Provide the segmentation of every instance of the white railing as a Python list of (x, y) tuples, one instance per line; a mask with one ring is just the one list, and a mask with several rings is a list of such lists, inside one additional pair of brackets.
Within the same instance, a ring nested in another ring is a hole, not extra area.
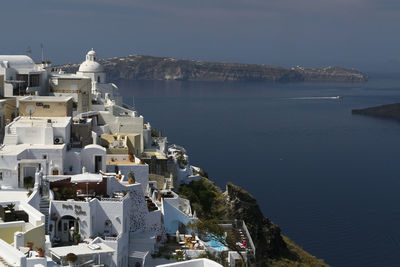
[(119, 234), (115, 237), (111, 236), (105, 236), (104, 239), (106, 241), (117, 242), (120, 237), (121, 237), (121, 233)]
[(252, 249), (253, 255), (255, 255), (256, 251), (256, 249), (251, 236), (246, 225), (244, 221), (242, 221), (242, 227), (245, 231), (248, 238), (248, 240)]
[(102, 196), (101, 201), (119, 202), (123, 201), (123, 198), (103, 198)]
[(7, 263), (12, 265), (13, 266), (21, 266), (22, 259), (25, 257), (24, 254), (4, 241), (1, 238), (0, 240), (0, 257), (4, 259)]
[(29, 221), (32, 225), (37, 226), (42, 225), (40, 224), (45, 223), (45, 215), (44, 215), (39, 211), (30, 205), (26, 203), (19, 203), (19, 206), (20, 210), (23, 210), (28, 213), (29, 217)]
[(117, 241), (118, 237), (107, 236), (103, 239), (106, 241)]

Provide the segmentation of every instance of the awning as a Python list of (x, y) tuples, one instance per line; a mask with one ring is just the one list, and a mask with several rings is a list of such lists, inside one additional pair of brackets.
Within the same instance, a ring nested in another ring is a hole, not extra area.
[(81, 244), (71, 246), (55, 247), (49, 249), (51, 254), (55, 255), (59, 258), (64, 258), (67, 254), (72, 253), (78, 256), (83, 255), (92, 255), (96, 254), (113, 253), (116, 251), (112, 248), (103, 243), (97, 243), (93, 245), (89, 245), (85, 243), (79, 243)]
[(100, 174), (91, 173), (85, 172), (85, 173), (74, 175), (71, 176), (71, 183), (82, 183), (97, 182), (102, 182), (103, 178), (104, 177)]

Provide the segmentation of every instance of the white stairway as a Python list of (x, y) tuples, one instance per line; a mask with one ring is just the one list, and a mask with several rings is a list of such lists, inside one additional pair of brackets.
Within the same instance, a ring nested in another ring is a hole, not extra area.
[(39, 205), (39, 209), (42, 214), (45, 215), (45, 226), (46, 232), (48, 229), (49, 211), (49, 207), (50, 203), (49, 199), (45, 197), (41, 197)]

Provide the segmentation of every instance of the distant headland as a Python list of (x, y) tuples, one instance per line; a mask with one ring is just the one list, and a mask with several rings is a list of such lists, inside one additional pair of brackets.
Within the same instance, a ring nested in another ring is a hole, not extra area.
[(352, 114), (365, 115), (394, 120), (400, 121), (400, 103), (396, 103), (392, 104), (388, 104), (374, 107), (371, 107), (363, 109), (354, 109), (352, 110)]
[[(256, 81), (263, 82), (364, 82), (368, 80), (368, 75), (356, 70), (339, 67), (313, 68), (298, 67), (289, 68), (252, 64), (208, 62), (185, 60), (168, 57), (161, 57), (137, 55), (131, 55), (126, 57), (103, 59), (98, 61), (104, 66), (110, 80), (116, 81), (125, 80), (167, 80), (192, 81), (223, 82), (221, 81), (244, 82)], [(68, 73), (76, 72), (79, 67), (80, 63), (72, 63), (58, 66)]]

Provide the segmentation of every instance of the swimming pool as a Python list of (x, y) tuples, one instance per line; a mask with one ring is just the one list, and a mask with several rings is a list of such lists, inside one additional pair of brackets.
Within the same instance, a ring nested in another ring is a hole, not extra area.
[(214, 249), (218, 251), (226, 251), (229, 249), (220, 242), (216, 240), (212, 239), (206, 242), (206, 243), (212, 247)]

